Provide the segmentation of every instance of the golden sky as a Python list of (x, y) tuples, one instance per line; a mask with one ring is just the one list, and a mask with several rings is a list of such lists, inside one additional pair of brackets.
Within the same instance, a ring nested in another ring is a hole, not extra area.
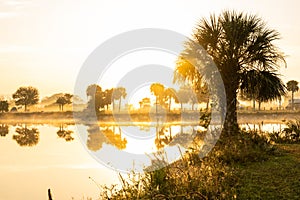
[[(282, 38), (277, 44), (286, 55), (288, 68), (280, 70), (285, 81), (293, 79), (300, 81), (300, 63), (299, 59), (300, 53), (300, 23), (299, 0), (282, 0), (278, 1), (268, 0), (249, 0), (245, 1), (237, 0), (179, 0), (153, 0), (149, 1), (133, 0), (120, 1), (114, 0), (84, 0), (0, 0), (0, 62), (1, 74), (0, 83), (1, 87), (0, 94), (10, 96), (20, 86), (30, 85), (38, 88), (42, 96), (63, 92), (73, 92), (75, 81), (80, 68), (87, 57), (98, 45), (117, 34), (134, 29), (143, 28), (160, 28), (169, 29), (190, 36), (197, 21), (202, 17), (208, 17), (210, 13), (218, 13), (226, 9), (234, 9), (256, 14), (266, 21), (268, 26), (275, 29), (280, 33)], [(103, 83), (105, 88), (110, 87), (109, 83)], [(169, 59), (168, 63), (173, 64)]]

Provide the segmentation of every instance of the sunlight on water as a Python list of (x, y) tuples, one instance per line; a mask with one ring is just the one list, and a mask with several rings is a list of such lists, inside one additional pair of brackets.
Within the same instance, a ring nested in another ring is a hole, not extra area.
[[(84, 149), (76, 133), (71, 133), (73, 140), (67, 142), (65, 138), (60, 137), (57, 133), (61, 128), (50, 125), (31, 125), (25, 126), (30, 130), (35, 127), (38, 131), (37, 143), (32, 142), (33, 138), (20, 137), (17, 143), (15, 137), (17, 128), (25, 127), (24, 123), (19, 126), (9, 126), (9, 132), (4, 137), (0, 137), (0, 142), (2, 154), (0, 158), (0, 176), (2, 180), (0, 184), (0, 189), (1, 199), (9, 200), (28, 199), (47, 199), (47, 189), (51, 188), (54, 199), (71, 199), (72, 196), (76, 199), (82, 199), (83, 196), (95, 199), (99, 196), (99, 187), (88, 177), (93, 177), (98, 184), (109, 184), (118, 181), (116, 173), (104, 167), (94, 160)], [(65, 126), (66, 130), (74, 131), (74, 126)], [(23, 144), (21, 147), (18, 143)]]
[[(51, 188), (54, 199), (80, 199), (88, 197), (95, 199), (99, 198), (99, 185), (108, 184), (119, 183), (118, 173), (104, 166), (111, 167), (109, 162), (116, 165), (111, 168), (127, 163), (126, 167), (131, 170), (135, 167), (143, 167), (151, 165), (151, 159), (145, 160), (141, 163), (136, 162), (135, 157), (131, 160), (121, 160), (129, 158), (123, 156), (123, 152), (133, 155), (143, 155), (155, 152), (162, 149), (169, 151), (178, 147), (171, 142), (174, 140), (185, 143), (184, 134), (192, 134), (196, 132), (205, 130), (200, 126), (190, 125), (166, 124), (163, 126), (158, 124), (150, 125), (141, 124), (133, 126), (116, 126), (115, 124), (101, 125), (97, 124), (79, 125), (55, 124), (49, 125), (16, 124), (12, 125), (0, 124), (0, 143), (2, 151), (0, 170), (0, 177), (6, 182), (0, 182), (0, 190), (1, 198), (7, 200), (30, 199), (47, 199), (47, 189)], [(279, 131), (285, 128), (285, 124), (259, 124), (242, 124), (241, 127), (247, 130), (270, 131)], [(170, 160), (174, 160), (178, 159), (178, 154), (170, 155)], [(179, 137), (183, 134), (184, 137)]]

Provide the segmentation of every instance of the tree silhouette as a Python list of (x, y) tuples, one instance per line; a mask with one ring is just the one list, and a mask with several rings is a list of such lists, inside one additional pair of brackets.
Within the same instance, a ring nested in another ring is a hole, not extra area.
[[(127, 95), (126, 90), (124, 87), (120, 87), (113, 89), (113, 93), (112, 95), (113, 101), (115, 100), (119, 100), (119, 107), (118, 109), (120, 113), (121, 104), (121, 100), (122, 98), (125, 99)], [(113, 104), (113, 111), (114, 109), (114, 102)]]
[(168, 110), (170, 113), (171, 109), (171, 105), (172, 99), (176, 102), (178, 102), (178, 99), (176, 94), (176, 90), (173, 88), (167, 88), (166, 90), (165, 88), (164, 94), (164, 98), (167, 102), (168, 100)]
[(25, 111), (27, 111), (27, 106), (33, 105), (38, 103), (39, 99), (39, 94), (37, 89), (33, 87), (29, 86), (30, 87), (20, 87), (12, 96), (14, 100), (15, 98), (15, 104), (18, 105), (24, 105)]
[(4, 100), (0, 101), (0, 110), (3, 114), (3, 112), (8, 112), (9, 111), (8, 107), (9, 109), (9, 105), (8, 101), (2, 101)]
[(165, 88), (164, 87), (162, 84), (158, 83), (153, 83), (152, 85), (151, 83), (150, 90), (155, 96), (156, 98), (156, 114), (157, 112), (157, 105), (162, 102)]
[(297, 81), (293, 80), (289, 81), (287, 83), (287, 90), (292, 92), (292, 108), (294, 111), (294, 93), (298, 91), (299, 90), (298, 83)]
[(62, 112), (63, 110), (63, 108), (65, 104), (70, 104), (72, 103), (71, 98), (74, 96), (72, 95), (67, 93), (62, 96), (57, 98), (56, 102), (59, 106), (59, 108)]
[(189, 102), (191, 98), (192, 94), (191, 90), (190, 88), (186, 86), (182, 86), (182, 88), (181, 86), (177, 93), (178, 100), (181, 106), (181, 111), (183, 111), (183, 104), (185, 104)]
[(17, 135), (13, 135), (13, 139), (21, 146), (32, 146), (36, 145), (39, 141), (39, 132), (37, 128), (28, 129), (26, 125), (25, 127), (20, 127), (16, 128), (16, 131)]
[(4, 137), (9, 133), (9, 129), (8, 125), (5, 124), (1, 124), (0, 127), (0, 136)]
[(278, 76), (278, 75), (272, 72), (266, 71), (249, 70), (241, 75), (242, 76), (241, 81), (241, 85), (240, 87), (242, 95), (246, 96), (248, 98), (253, 100), (253, 109), (255, 109), (255, 101), (258, 101), (259, 105), (259, 111), (260, 109), (261, 102), (265, 102), (275, 100), (275, 99), (280, 100), (282, 96), (286, 94), (286, 88), (284, 84)]
[(212, 79), (213, 69), (209, 65), (205, 65), (206, 61), (201, 50), (198, 45), (202, 46), (207, 53), (214, 62), (222, 78), (224, 84), (226, 96), (226, 106), (227, 106), (223, 132), (226, 135), (234, 134), (238, 128), (236, 107), (237, 103), (237, 92), (241, 83), (242, 74), (250, 70), (265, 71), (276, 72), (280, 64), (280, 61), (284, 61), (283, 55), (279, 51), (273, 42), (279, 38), (279, 34), (275, 31), (266, 27), (265, 23), (261, 19), (254, 15), (250, 15), (233, 11), (225, 11), (218, 17), (211, 15), (209, 19), (202, 18), (194, 31), (193, 38), (185, 43), (185, 49), (180, 56), (181, 60), (192, 61), (197, 61), (194, 63), (200, 63), (197, 67), (205, 79)]
[(74, 140), (74, 138), (72, 136), (73, 131), (69, 130), (65, 130), (63, 124), (61, 124), (59, 130), (58, 129), (57, 134), (60, 138), (64, 138), (67, 142)]
[(91, 84), (93, 85), (89, 85), (86, 91), (87, 97), (89, 98), (88, 103), (87, 109), (88, 108), (90, 110), (99, 111), (99, 109), (104, 107), (103, 100), (104, 97), (103, 96), (102, 88), (99, 86), (95, 84)]
[(106, 110), (108, 110), (109, 105), (112, 104), (113, 99), (112, 98), (113, 93), (113, 89), (107, 89), (103, 92), (102, 101), (103, 105), (106, 106)]

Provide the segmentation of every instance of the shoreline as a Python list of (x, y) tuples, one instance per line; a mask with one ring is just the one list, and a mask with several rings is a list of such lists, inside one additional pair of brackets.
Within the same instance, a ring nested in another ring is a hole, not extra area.
[[(52, 123), (58, 123), (73, 124), (77, 123), (82, 124), (87, 124), (94, 123), (106, 125), (111, 125), (115, 124), (120, 125), (134, 125), (153, 124), (157, 123), (157, 119), (165, 121), (158, 121), (158, 123), (166, 123), (174, 125), (191, 124), (196, 124), (195, 119), (198, 121), (200, 114), (197, 112), (184, 113), (184, 117), (179, 113), (171, 113), (156, 115), (153, 113), (134, 113), (130, 114), (124, 113), (113, 114), (109, 113), (101, 113), (97, 115), (97, 120), (95, 120), (96, 116), (92, 117), (87, 114), (88, 113), (67, 111), (65, 112), (30, 112), (8, 113), (0, 113), (0, 123), (10, 124), (27, 123), (37, 124)], [(284, 123), (290, 120), (300, 119), (300, 112), (296, 111), (258, 111), (254, 112), (238, 112), (238, 121), (240, 124), (253, 123)], [(74, 114), (76, 117), (75, 119)]]

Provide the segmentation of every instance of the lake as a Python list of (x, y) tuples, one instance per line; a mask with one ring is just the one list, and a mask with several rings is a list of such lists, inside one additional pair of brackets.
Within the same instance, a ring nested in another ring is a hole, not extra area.
[[(47, 189), (51, 188), (52, 194), (54, 199), (86, 199), (88, 196), (96, 200), (99, 195), (100, 190), (99, 185), (108, 184), (119, 184), (118, 173), (114, 169), (121, 171), (140, 168), (141, 169), (148, 165), (151, 165), (151, 159), (150, 155), (162, 149), (171, 149), (174, 154), (168, 155), (169, 163), (179, 158), (178, 153), (174, 153), (174, 149), (181, 150), (172, 143), (177, 138), (178, 143), (182, 142), (185, 143), (188, 136), (204, 130), (202, 126), (173, 124), (158, 124), (140, 123), (132, 125), (117, 126), (114, 124), (98, 125), (100, 124), (83, 124), (75, 126), (74, 124), (0, 124), (0, 146), (2, 154), (0, 158), (0, 175), (1, 179), (0, 188), (0, 200), (39, 199), (47, 199)], [(283, 129), (283, 125), (275, 124), (260, 124), (261, 129), (269, 131)], [(244, 124), (242, 127), (254, 128), (253, 124), (248, 125)]]

